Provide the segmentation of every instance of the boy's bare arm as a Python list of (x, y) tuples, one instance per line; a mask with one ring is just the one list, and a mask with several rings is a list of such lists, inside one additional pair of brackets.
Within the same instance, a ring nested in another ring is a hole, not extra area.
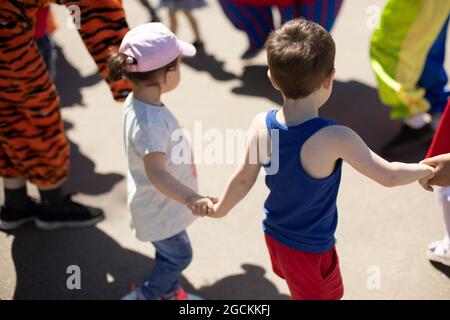
[(255, 164), (251, 164), (245, 163), (240, 166), (230, 179), (227, 185), (223, 194), (219, 199), (219, 201), (214, 207), (214, 212), (208, 215), (209, 217), (218, 218), (222, 217), (228, 214), (228, 212), (244, 198), (253, 186), (257, 178), (261, 165)]
[(218, 218), (225, 216), (230, 210), (246, 196), (253, 186), (256, 180), (262, 164), (261, 163), (259, 146), (260, 146), (261, 133), (266, 131), (264, 119), (264, 114), (259, 114), (254, 120), (251, 126), (248, 138), (246, 153), (244, 160), (229, 180), (223, 194), (219, 199), (218, 203), (214, 205), (214, 209), (212, 214), (208, 214), (209, 217)]
[(342, 159), (350, 164), (354, 168), (361, 173), (382, 185), (388, 187), (398, 186), (408, 184), (423, 178), (431, 177), (434, 173), (434, 169), (429, 166), (421, 164), (409, 164), (398, 162), (389, 162), (379, 156), (370, 149), (357, 133), (345, 126), (332, 126), (327, 129), (330, 136), (330, 147), (335, 152), (335, 156)]

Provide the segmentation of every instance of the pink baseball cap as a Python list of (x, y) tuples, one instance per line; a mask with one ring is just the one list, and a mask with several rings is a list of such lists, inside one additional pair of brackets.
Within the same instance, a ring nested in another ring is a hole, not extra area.
[(130, 59), (126, 69), (131, 72), (145, 72), (155, 70), (165, 66), (180, 56), (185, 56), (190, 57), (195, 56), (196, 50), (194, 46), (186, 42), (178, 40), (174, 34), (162, 23), (147, 23), (138, 26), (130, 30), (124, 37), (119, 48), (119, 52), (124, 53), (135, 60)]

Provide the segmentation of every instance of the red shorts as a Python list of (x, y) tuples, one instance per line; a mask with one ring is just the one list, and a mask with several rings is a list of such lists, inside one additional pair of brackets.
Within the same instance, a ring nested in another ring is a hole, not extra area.
[(440, 123), (428, 152), (426, 158), (433, 157), (438, 155), (445, 154), (450, 152), (450, 138), (449, 140), (450, 134), (450, 99), (449, 102), (440, 121)]
[(342, 298), (343, 294), (343, 284), (339, 266), (339, 261), (335, 247), (326, 253), (311, 253), (293, 249), (285, 246), (266, 235), (266, 242), (269, 252), (274, 272), (286, 281), (290, 291), (293, 300), (338, 300)]

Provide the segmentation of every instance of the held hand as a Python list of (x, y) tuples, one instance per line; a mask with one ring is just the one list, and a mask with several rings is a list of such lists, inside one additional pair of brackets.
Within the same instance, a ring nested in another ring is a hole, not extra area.
[(450, 154), (440, 155), (435, 157), (423, 160), (421, 163), (435, 167), (435, 176), (429, 182), (430, 185), (435, 185), (444, 187), (446, 186), (450, 186)]
[(421, 186), (427, 191), (433, 192), (434, 190), (430, 183), (431, 178), (423, 178), (418, 181)]
[(214, 205), (218, 203), (219, 202), (219, 198), (217, 197), (208, 196), (207, 198), (209, 198), (212, 202)]
[(213, 213), (213, 209), (214, 203), (215, 203), (219, 200), (218, 199), (213, 197), (203, 197), (198, 195), (188, 200), (187, 207), (191, 210), (194, 215), (202, 217)]
[(429, 173), (426, 177), (419, 179), (419, 183), (424, 189), (428, 191), (433, 192), (434, 190), (430, 183), (430, 180), (434, 178), (435, 176), (436, 171), (435, 168), (431, 167), (422, 163), (421, 164), (429, 168), (424, 168), (429, 171)]

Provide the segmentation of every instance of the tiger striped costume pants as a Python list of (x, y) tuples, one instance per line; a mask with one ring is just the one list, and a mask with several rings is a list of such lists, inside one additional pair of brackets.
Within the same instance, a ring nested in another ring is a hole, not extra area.
[[(40, 187), (50, 187), (65, 179), (68, 173), (69, 161), (69, 144), (63, 128), (58, 95), (47, 71), (45, 63), (33, 38), (36, 15), (39, 8), (47, 4), (49, 0), (0, 0), (0, 177), (23, 177)], [(106, 61), (110, 47), (118, 46), (128, 29), (123, 9), (120, 0), (80, 0), (76, 1), (58, 0), (57, 3), (68, 6), (75, 5), (79, 7), (81, 20), (79, 32), (83, 41), (96, 63), (103, 78), (107, 81), (108, 75)], [(124, 81), (108, 83), (116, 100), (122, 100), (131, 89), (130, 85)]]

